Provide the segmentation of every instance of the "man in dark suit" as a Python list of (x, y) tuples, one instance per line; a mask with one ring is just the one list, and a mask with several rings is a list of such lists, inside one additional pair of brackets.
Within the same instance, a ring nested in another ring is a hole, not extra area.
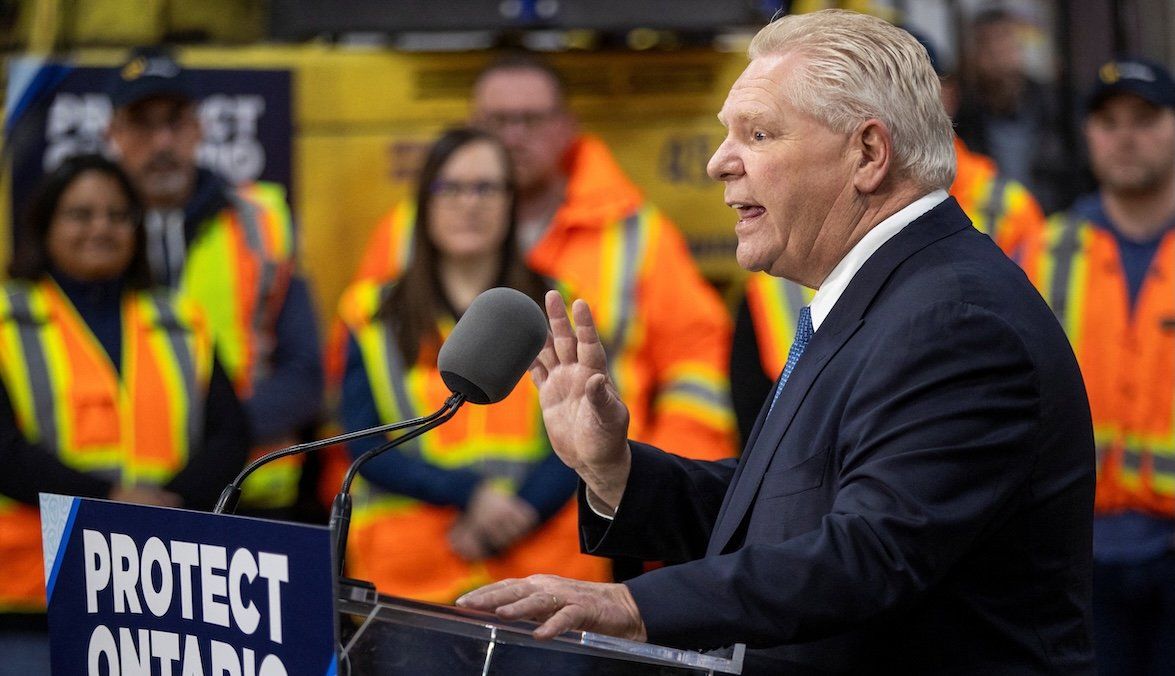
[(573, 329), (558, 295), (547, 297), (553, 337), (533, 367), (553, 448), (581, 475), (581, 535), (585, 550), (681, 562), (616, 585), (589, 584), (550, 576), (505, 581), (468, 594), (458, 604), (541, 621), (536, 637), (583, 629), (676, 646), (702, 648), (745, 642), (750, 648), (745, 673), (1089, 673), (1093, 670), (1089, 612), (1093, 447), (1088, 405), (1073, 353), (1056, 320), (1021, 272), (970, 222), (945, 190), (954, 176), (952, 133), (926, 53), (910, 35), (870, 16), (830, 11), (782, 18), (761, 31), (750, 46), (751, 60), (718, 115), (729, 132), (709, 164), (710, 175), (726, 183), (726, 201), (738, 211), (739, 263), (820, 289), (804, 313), (787, 363), (738, 463), (689, 461), (625, 439), (627, 413), (615, 395), (587, 305), (575, 302)]

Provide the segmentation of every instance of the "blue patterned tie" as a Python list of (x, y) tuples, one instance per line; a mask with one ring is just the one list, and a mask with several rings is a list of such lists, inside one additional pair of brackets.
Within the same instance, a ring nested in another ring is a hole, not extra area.
[(768, 413), (769, 416), (773, 409), (796, 364), (803, 353), (814, 332), (810, 311), (809, 307), (803, 307), (800, 311), (795, 334), (783, 371), (773, 397)]

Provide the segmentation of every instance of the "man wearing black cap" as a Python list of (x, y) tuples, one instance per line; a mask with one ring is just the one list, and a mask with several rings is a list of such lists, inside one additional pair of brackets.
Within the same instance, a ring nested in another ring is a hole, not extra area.
[[(110, 93), (114, 111), (107, 133), (108, 143), (136, 185), (147, 208), (148, 255), (155, 278), (196, 299), (207, 314), (217, 342), (218, 354), (248, 411), (256, 453), (295, 442), (298, 431), (316, 420), (321, 406), (322, 377), (315, 316), (307, 284), (296, 273), (293, 230), (283, 188), (267, 183), (232, 185), (196, 164), (201, 128), (190, 76), (166, 51), (152, 48), (135, 50), (114, 77)], [(296, 499), (300, 465), (293, 458), (264, 467), (247, 481), (241, 505), (253, 513), (276, 517), (289, 516)]]
[(1161, 65), (1141, 59), (1121, 59), (1103, 65), (1088, 100), (1084, 129), (1098, 191), (1077, 200), (1068, 211), (1051, 217), (1047, 232), (1030, 246), (1024, 267), (1061, 320), (1078, 356), (1091, 404), (1098, 455), (1098, 474), (1094, 529), (1094, 624), (1099, 674), (1175, 674), (1175, 227), (1175, 82)]

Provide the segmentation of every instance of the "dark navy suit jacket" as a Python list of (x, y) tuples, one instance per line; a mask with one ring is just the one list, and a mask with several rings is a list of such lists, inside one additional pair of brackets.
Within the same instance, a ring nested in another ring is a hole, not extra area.
[(679, 562), (628, 581), (652, 643), (705, 649), (743, 641), (749, 646), (747, 673), (922, 673), (997, 674), (1092, 673), (1090, 583), (1094, 454), (1088, 401), (1071, 346), (1048, 308), (1018, 268), (976, 230), (951, 197), (906, 227), (868, 258), (815, 334), (770, 415), (765, 405), (740, 461), (691, 461), (634, 442), (631, 476), (613, 522), (594, 516), (581, 495), (581, 532), (585, 552)]

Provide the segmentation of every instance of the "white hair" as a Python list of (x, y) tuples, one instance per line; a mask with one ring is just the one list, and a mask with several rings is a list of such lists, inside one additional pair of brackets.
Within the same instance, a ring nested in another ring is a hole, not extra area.
[(748, 46), (750, 60), (766, 55), (796, 53), (804, 58), (781, 94), (791, 105), (816, 118), (838, 133), (849, 133), (864, 120), (877, 119), (883, 122), (892, 134), (896, 169), (924, 189), (949, 188), (955, 176), (954, 131), (940, 98), (940, 82), (931, 65), (926, 49), (911, 34), (876, 17), (842, 10), (826, 10), (805, 14), (784, 16), (761, 29)]

